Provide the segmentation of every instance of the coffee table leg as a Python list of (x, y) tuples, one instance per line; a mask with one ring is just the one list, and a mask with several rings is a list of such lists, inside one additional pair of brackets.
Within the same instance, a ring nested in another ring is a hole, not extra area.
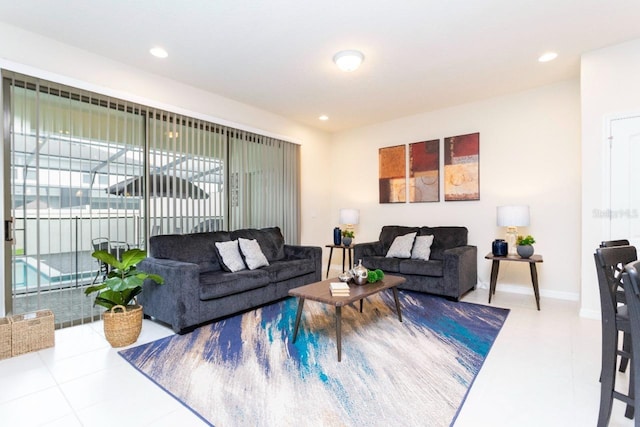
[(402, 322), (402, 317), (400, 305), (399, 303), (398, 292), (396, 287), (393, 287), (392, 289), (394, 297), (396, 308), (397, 314), (400, 322)]
[(497, 260), (493, 260), (492, 265), (490, 281), (489, 298), (488, 302), (491, 303), (491, 300), (492, 294), (495, 294), (497, 279), (499, 268), (499, 261)]
[(292, 342), (295, 343), (297, 336), (300, 321), (305, 299), (303, 298), (299, 298), (299, 302), (296, 317), (293, 340)]
[(336, 332), (337, 348), (337, 352), (338, 360), (340, 363), (341, 359), (341, 306), (336, 306)]

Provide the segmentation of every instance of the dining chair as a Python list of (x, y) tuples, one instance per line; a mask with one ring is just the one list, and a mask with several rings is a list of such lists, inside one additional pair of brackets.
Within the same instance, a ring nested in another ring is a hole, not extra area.
[[(628, 313), (632, 332), (632, 351), (636, 354), (640, 354), (640, 261), (633, 261), (625, 266), (622, 280), (625, 282), (625, 292), (628, 303)], [(631, 371), (635, 374), (633, 394), (635, 407), (640, 401), (640, 372), (640, 357), (637, 357), (632, 363)], [(634, 421), (636, 427), (640, 426), (640, 417), (636, 417)], [(633, 344), (635, 338), (635, 347)]]
[[(620, 239), (616, 240), (601, 241), (600, 248), (608, 247), (625, 246), (630, 245), (630, 241), (626, 239)], [(631, 338), (628, 333), (624, 333), (622, 347), (625, 352), (630, 352), (631, 348)], [(624, 291), (621, 287), (616, 290), (616, 299), (618, 303), (622, 304), (626, 304), (626, 299)], [(628, 359), (623, 357), (621, 359), (619, 370), (621, 372), (625, 372), (628, 365)]]
[[(616, 293), (619, 288), (623, 288), (623, 273), (625, 265), (638, 259), (635, 246), (616, 246), (596, 249), (594, 256), (596, 267), (601, 305), (602, 342), (601, 367), (600, 381), (601, 385), (601, 391), (598, 427), (607, 427), (610, 418), (613, 399), (618, 399), (627, 404), (625, 416), (631, 419), (634, 415), (634, 385), (636, 372), (633, 365), (633, 339), (627, 304), (619, 304), (616, 297)], [(625, 395), (615, 390), (616, 368), (617, 355), (632, 361), (628, 394)], [(629, 349), (618, 349), (618, 336), (620, 331), (627, 334), (631, 344)]]

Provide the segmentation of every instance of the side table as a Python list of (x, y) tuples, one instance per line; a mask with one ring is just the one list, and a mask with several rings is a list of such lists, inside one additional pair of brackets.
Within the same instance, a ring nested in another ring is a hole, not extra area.
[(522, 258), (518, 256), (494, 256), (492, 252), (485, 256), (485, 259), (492, 260), (492, 265), (490, 282), (489, 297), (488, 303), (491, 303), (491, 298), (495, 293), (500, 261), (505, 261), (524, 262), (529, 264), (532, 282), (537, 308), (540, 311), (540, 300), (536, 264), (544, 262), (543, 261), (542, 255), (535, 254), (528, 258)]
[(349, 252), (348, 253), (349, 265), (349, 269), (352, 269), (352, 254), (353, 246), (336, 245), (330, 244), (332, 245), (326, 245), (324, 246), (330, 248), (330, 252), (327, 269), (326, 278), (328, 278), (331, 263), (332, 253), (334, 248), (342, 249), (342, 267), (343, 273), (345, 270), (345, 251)]

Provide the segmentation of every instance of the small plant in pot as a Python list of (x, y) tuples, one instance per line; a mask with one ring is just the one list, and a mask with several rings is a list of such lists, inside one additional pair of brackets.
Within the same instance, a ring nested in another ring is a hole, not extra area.
[(533, 248), (532, 244), (535, 243), (535, 239), (530, 235), (525, 236), (519, 235), (516, 242), (516, 248), (518, 255), (522, 258), (528, 258), (532, 256), (534, 252), (534, 248)]
[(342, 231), (342, 244), (345, 246), (350, 246), (354, 237), (354, 232), (355, 231), (346, 229)]
[(135, 298), (141, 291), (145, 280), (150, 279), (159, 284), (163, 284), (164, 280), (161, 276), (137, 270), (136, 265), (146, 257), (146, 251), (139, 249), (133, 249), (123, 252), (120, 260), (107, 251), (101, 250), (93, 252), (92, 256), (110, 267), (106, 279), (102, 283), (88, 287), (85, 291), (86, 296), (97, 292), (93, 305), (99, 305), (107, 309), (103, 315), (105, 336), (113, 347), (121, 347), (134, 343), (138, 338), (141, 330), (143, 313), (142, 306), (135, 304)]

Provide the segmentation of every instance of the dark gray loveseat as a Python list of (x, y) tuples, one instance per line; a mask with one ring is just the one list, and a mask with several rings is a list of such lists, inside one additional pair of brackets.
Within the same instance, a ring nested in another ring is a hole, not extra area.
[[(457, 300), (468, 291), (475, 288), (477, 281), (477, 248), (467, 244), (468, 230), (464, 227), (425, 227), (383, 226), (378, 242), (355, 244), (354, 249), (354, 257), (356, 262), (361, 259), (364, 266), (369, 269), (381, 269), (383, 272), (404, 277), (406, 281), (399, 288), (431, 293)], [(413, 232), (419, 236), (424, 235), (433, 235), (434, 239), (431, 248), (431, 254), (428, 260), (397, 258), (387, 258), (386, 255), (395, 238)]]
[[(205, 322), (240, 312), (287, 297), (289, 289), (316, 281), (321, 280), (321, 261), (322, 251), (320, 247), (286, 245), (279, 227), (259, 229), (245, 229), (229, 232), (223, 231), (178, 235), (162, 235), (150, 237), (149, 257), (137, 265), (140, 270), (161, 275), (165, 280), (164, 286), (150, 282), (146, 283), (137, 301), (143, 306), (144, 314), (169, 325), (178, 333), (184, 333)], [(214, 243), (239, 239), (256, 239), (270, 265), (251, 270), (247, 269), (235, 272), (223, 271)]]

